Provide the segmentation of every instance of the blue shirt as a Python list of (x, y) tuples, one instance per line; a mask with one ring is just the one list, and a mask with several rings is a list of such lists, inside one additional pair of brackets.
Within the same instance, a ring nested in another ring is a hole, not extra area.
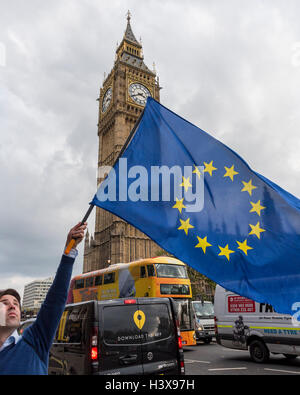
[(63, 255), (55, 277), (34, 323), (26, 329), (20, 338), (13, 333), (1, 347), (0, 358), (0, 375), (47, 375), (48, 371), (48, 362), (49, 352), (65, 305), (74, 262), (75, 258), (69, 256)]
[(8, 337), (0, 348), (0, 352), (5, 348), (11, 344), (13, 343), (15, 344), (19, 341), (21, 337), (18, 333), (16, 329), (12, 334), (12, 335)]

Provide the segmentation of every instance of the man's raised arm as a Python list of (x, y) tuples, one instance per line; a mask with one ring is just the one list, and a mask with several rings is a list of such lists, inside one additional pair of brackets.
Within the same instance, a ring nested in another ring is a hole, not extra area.
[(72, 228), (68, 234), (66, 245), (67, 246), (71, 239), (75, 239), (75, 244), (69, 255), (63, 255), (62, 257), (53, 282), (42, 305), (35, 322), (23, 332), (23, 339), (33, 347), (43, 362), (48, 363), (48, 354), (54, 338), (61, 316), (65, 307), (69, 287), (73, 268), (73, 264), (78, 253), (76, 249), (77, 245), (83, 240), (84, 234), (87, 224), (78, 223), (75, 227)]

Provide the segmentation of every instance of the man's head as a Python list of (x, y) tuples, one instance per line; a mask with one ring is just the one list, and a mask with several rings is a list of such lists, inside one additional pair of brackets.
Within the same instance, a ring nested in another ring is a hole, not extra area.
[(21, 311), (21, 307), (20, 305), (21, 299), (19, 294), (16, 290), (12, 289), (7, 289), (5, 290), (1, 290), (0, 293), (0, 303), (1, 303), (5, 306), (6, 312), (6, 327), (16, 328), (20, 325)]

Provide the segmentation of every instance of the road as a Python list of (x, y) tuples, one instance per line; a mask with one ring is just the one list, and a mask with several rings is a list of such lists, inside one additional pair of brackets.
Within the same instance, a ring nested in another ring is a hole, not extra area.
[(288, 360), (282, 355), (276, 355), (270, 354), (270, 360), (266, 363), (262, 364), (258, 364), (251, 361), (248, 351), (229, 349), (219, 345), (214, 342), (210, 344), (206, 344), (199, 342), (197, 346), (189, 347), (184, 347), (184, 354), (186, 375), (260, 375), (300, 375), (300, 357), (293, 360)]

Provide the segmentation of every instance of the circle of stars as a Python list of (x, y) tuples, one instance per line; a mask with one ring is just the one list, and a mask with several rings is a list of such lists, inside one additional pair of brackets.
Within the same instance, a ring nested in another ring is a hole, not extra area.
[[(213, 160), (208, 163), (204, 161), (204, 169), (202, 173), (198, 166), (194, 165), (193, 173), (195, 173), (199, 178), (206, 173), (211, 177), (213, 177), (213, 173), (218, 170), (213, 164)], [(197, 243), (194, 248), (200, 248), (205, 255), (208, 248), (213, 247), (213, 245), (207, 240), (207, 236), (201, 237), (197, 235)], [(250, 229), (248, 236), (254, 235), (259, 239), (261, 239), (261, 234), (266, 231), (261, 227), (260, 220), (255, 224), (249, 224)], [(242, 251), (247, 257), (249, 251), (254, 250), (248, 243), (248, 237), (242, 241), (236, 240), (237, 245), (236, 249)], [(230, 255), (235, 253), (236, 251), (230, 249), (228, 243), (224, 246), (218, 245), (219, 250), (218, 256), (222, 257), (222, 256), (226, 257), (227, 261), (230, 261)], [(261, 212), (267, 208), (262, 205), (260, 199), (257, 202), (250, 201), (251, 208), (248, 212), (254, 213), (261, 217)], [(244, 192), (248, 193), (251, 199), (253, 190), (257, 189), (257, 186), (253, 185), (252, 178), (247, 181), (242, 181), (243, 186), (240, 192)], [(176, 229), (184, 231), (187, 237), (190, 229), (195, 228), (190, 222), (190, 218), (185, 219), (187, 220), (179, 219), (181, 225)], [(234, 164), (230, 167), (224, 166), (225, 171), (224, 178), (228, 178), (232, 182), (234, 182), (234, 177), (240, 173), (234, 169)], [(183, 204), (184, 198), (180, 199), (180, 200), (176, 198), (176, 203), (171, 207), (177, 209), (181, 215), (182, 214), (182, 210), (187, 207)], [(180, 184), (186, 192), (192, 187), (189, 176), (188, 178), (182, 177), (182, 183)]]

